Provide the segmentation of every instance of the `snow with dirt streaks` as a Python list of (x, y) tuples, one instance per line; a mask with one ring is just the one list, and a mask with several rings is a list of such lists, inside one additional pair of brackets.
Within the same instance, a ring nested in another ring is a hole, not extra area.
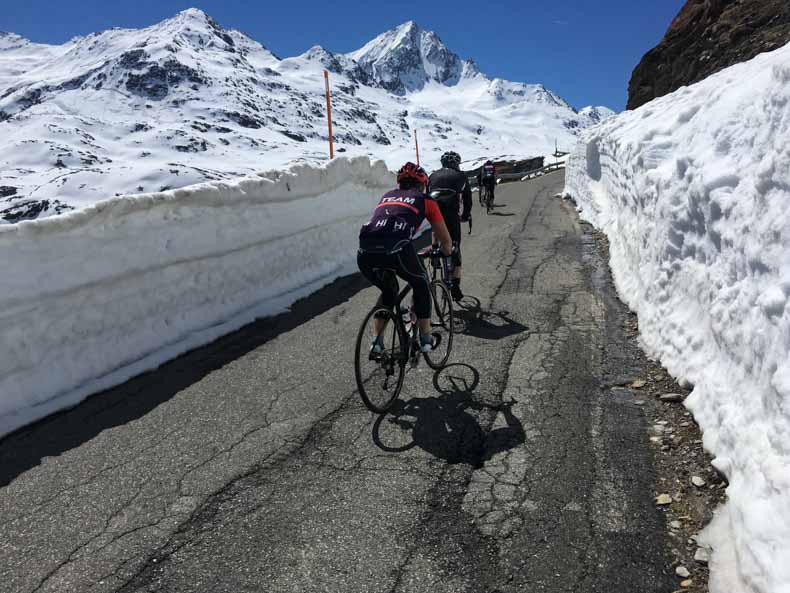
[(178, 190), (111, 199), (76, 212), (0, 227), (0, 353), (0, 435), (65, 407), (235, 329), (257, 317), (281, 311), (294, 300), (354, 268), (358, 232), (380, 195), (395, 184), (383, 161), (371, 165), (366, 156), (350, 160), (340, 158), (323, 167), (305, 165), (226, 182), (209, 182)]
[(728, 500), (700, 539), (713, 548), (711, 588), (714, 593), (790, 593), (790, 305), (790, 45), (727, 69), (703, 81), (608, 120), (584, 133), (568, 164), (566, 192), (577, 201), (582, 216), (606, 232), (611, 243), (611, 267), (621, 297), (639, 314), (641, 339), (647, 352), (658, 358), (673, 375), (695, 386), (686, 403), (704, 431), (704, 445), (715, 457), (714, 464), (729, 477)]

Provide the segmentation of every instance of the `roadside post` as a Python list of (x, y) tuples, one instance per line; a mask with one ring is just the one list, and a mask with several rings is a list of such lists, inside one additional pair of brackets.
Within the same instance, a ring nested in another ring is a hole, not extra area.
[(327, 70), (324, 70), (325, 85), (326, 91), (327, 116), (328, 124), (329, 150), (329, 156), (330, 160), (334, 158), (333, 137), (331, 107), (331, 99), (329, 83), (329, 75)]

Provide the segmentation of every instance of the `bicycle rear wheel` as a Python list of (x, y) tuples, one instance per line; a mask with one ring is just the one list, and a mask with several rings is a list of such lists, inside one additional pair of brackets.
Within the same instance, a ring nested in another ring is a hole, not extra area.
[[(408, 338), (401, 320), (395, 316), (393, 312), (387, 309), (374, 307), (366, 316), (359, 330), (356, 342), (355, 357), (355, 375), (358, 389), (362, 400), (366, 407), (376, 413), (385, 413), (400, 393), (403, 383), (408, 355)], [(380, 334), (384, 348), (378, 353), (373, 353), (371, 347), (376, 331), (376, 324), (384, 324)]]
[(450, 292), (445, 283), (439, 280), (432, 280), (431, 285), (431, 291), (434, 307), (431, 332), (434, 338), (434, 350), (423, 355), (428, 365), (435, 370), (443, 368), (447, 363), (451, 353), (454, 330), (454, 313), (452, 297)]

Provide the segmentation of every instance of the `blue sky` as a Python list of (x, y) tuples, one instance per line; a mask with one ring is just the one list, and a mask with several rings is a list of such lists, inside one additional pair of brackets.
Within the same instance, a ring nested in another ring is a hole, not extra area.
[(112, 27), (144, 27), (192, 6), (203, 9), (225, 27), (239, 29), (283, 58), (301, 53), (316, 43), (338, 53), (354, 50), (378, 34), (410, 19), (425, 28), (436, 31), (446, 45), (463, 58), (474, 58), (486, 74), (520, 82), (541, 83), (558, 93), (577, 108), (589, 104), (606, 105), (620, 111), (625, 106), (629, 76), (643, 54), (658, 42), (686, 0), (567, 0), (557, 3), (546, 2), (481, 0), (364, 2), (339, 0), (289, 2), (266, 0), (75, 0), (35, 0), (21, 3), (4, 0), (0, 8), (0, 30), (15, 32), (36, 42), (61, 43), (72, 37)]

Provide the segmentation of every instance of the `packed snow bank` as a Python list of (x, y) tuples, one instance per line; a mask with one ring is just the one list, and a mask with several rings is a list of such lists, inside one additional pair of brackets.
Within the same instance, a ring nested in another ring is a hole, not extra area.
[(586, 132), (570, 159), (565, 192), (575, 198), (584, 218), (605, 231), (610, 240), (611, 266), (620, 295), (639, 316), (641, 337), (647, 352), (658, 357), (672, 374), (695, 385), (687, 404), (704, 431), (704, 444), (729, 479), (728, 500), (702, 538), (714, 548), (711, 590), (720, 593), (790, 593), (790, 286), (790, 45), (726, 70), (703, 81), (611, 119)]
[(91, 393), (120, 382), (186, 350), (209, 341), (261, 315), (281, 310), (312, 286), (325, 283), (349, 269), (354, 262), (358, 230), (382, 192), (392, 187), (395, 180), (384, 164), (362, 157), (351, 160), (339, 159), (322, 168), (304, 165), (225, 183), (214, 182), (166, 192), (111, 199), (72, 214), (0, 227), (0, 435), (66, 406), (73, 405)]

